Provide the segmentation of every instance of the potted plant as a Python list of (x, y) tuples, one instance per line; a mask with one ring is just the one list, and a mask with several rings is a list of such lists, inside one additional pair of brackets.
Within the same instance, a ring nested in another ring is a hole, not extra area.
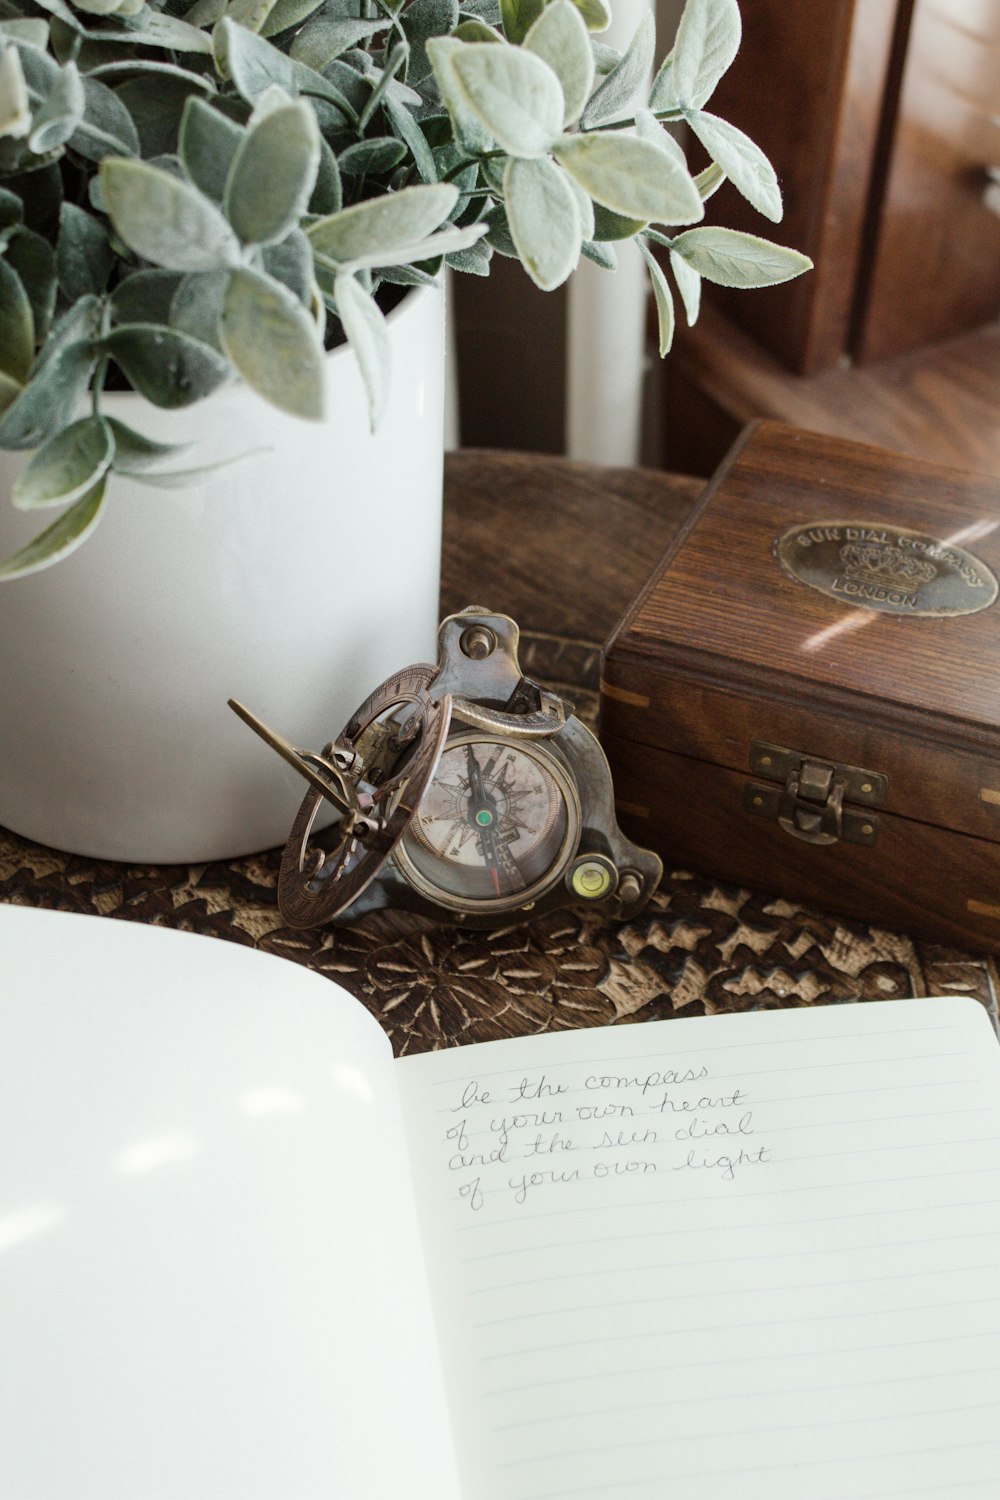
[[(4, 487), (0, 564), (0, 818), (24, 833), (88, 853), (152, 859), (217, 857), (267, 845), (283, 836), (288, 794), (264, 811), (271, 771), (223, 712), (228, 692), (241, 692), (303, 738), (326, 739), (353, 705), (361, 682), (431, 646), (436, 604), (441, 445), (439, 268), (484, 275), (494, 254), (516, 256), (539, 287), (556, 288), (585, 256), (612, 271), (621, 241), (633, 241), (649, 266), (666, 353), (675, 316), (667, 265), (689, 322), (696, 318), (701, 278), (747, 287), (775, 284), (808, 268), (806, 257), (764, 239), (704, 224), (706, 199), (727, 176), (768, 219), (782, 214), (775, 173), (755, 144), (704, 108), (740, 44), (738, 0), (688, 0), (672, 51), (654, 75), (653, 18), (644, 18), (624, 54), (601, 45), (605, 0), (57, 0), (0, 0), (0, 488)], [(696, 176), (667, 126), (685, 121), (710, 158)], [(193, 831), (177, 833), (183, 808)]]

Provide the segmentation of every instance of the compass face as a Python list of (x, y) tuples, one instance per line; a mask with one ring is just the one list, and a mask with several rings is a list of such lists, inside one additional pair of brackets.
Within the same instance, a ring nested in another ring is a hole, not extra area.
[(534, 742), (496, 739), (479, 733), (462, 733), (448, 741), (436, 772), (395, 855), (411, 882), (438, 901), (457, 909), (499, 910), (524, 906), (557, 880), (573, 855), (579, 835), (579, 812), (576, 792), (560, 761), (546, 748)]

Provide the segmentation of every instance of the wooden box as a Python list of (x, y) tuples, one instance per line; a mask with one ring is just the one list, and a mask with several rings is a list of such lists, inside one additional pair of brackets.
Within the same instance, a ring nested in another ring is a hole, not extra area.
[(614, 773), (619, 820), (632, 836), (660, 851), (670, 867), (693, 869), (885, 926), (979, 950), (1000, 948), (1000, 519), (1000, 482), (766, 421), (748, 429), (709, 485), (693, 515), (604, 650), (601, 734)]

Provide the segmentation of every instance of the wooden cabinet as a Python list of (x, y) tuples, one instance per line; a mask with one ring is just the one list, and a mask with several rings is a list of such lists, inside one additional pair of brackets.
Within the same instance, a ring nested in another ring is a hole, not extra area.
[[(713, 99), (713, 107), (757, 140), (775, 163), (787, 207), (783, 223), (772, 229), (727, 186), (721, 190), (709, 218), (792, 244), (814, 258), (814, 272), (791, 283), (749, 295), (712, 288), (707, 295), (714, 319), (682, 341), (683, 373), (669, 372), (668, 426), (684, 428), (697, 417), (727, 428), (699, 467), (708, 468), (721, 456), (734, 426), (751, 415), (771, 415), (795, 420), (805, 387), (824, 430), (865, 437), (951, 462), (929, 429), (916, 435), (902, 427), (832, 426), (853, 403), (846, 367), (886, 383), (885, 407), (893, 406), (900, 378), (892, 363), (925, 353), (932, 362), (940, 342), (978, 333), (1000, 315), (1000, 218), (988, 205), (989, 167), (1000, 164), (1000, 0), (745, 0), (743, 48)], [(734, 333), (743, 353), (757, 349), (771, 404), (755, 404), (752, 378), (734, 377), (743, 402), (719, 405), (717, 370)], [(982, 415), (959, 381), (939, 391), (952, 446)], [(675, 467), (682, 457), (667, 432), (668, 462)], [(780, 373), (787, 373), (788, 405), (776, 395)], [(920, 385), (919, 372), (908, 366), (902, 383)], [(1000, 414), (995, 447), (1000, 457)], [(682, 380), (691, 392), (677, 396)]]

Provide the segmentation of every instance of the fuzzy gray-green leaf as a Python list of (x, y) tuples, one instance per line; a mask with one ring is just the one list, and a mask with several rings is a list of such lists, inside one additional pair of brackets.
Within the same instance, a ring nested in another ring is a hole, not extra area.
[(711, 96), (716, 86), (736, 56), (741, 41), (741, 22), (738, 0), (687, 0), (678, 28), (672, 56), (672, 88), (680, 104), (686, 109), (701, 109)]
[(95, 217), (72, 203), (65, 202), (61, 206), (59, 236), (57, 247), (57, 266), (59, 283), (65, 296), (71, 300), (89, 294), (99, 294), (103, 292), (109, 277), (114, 259), (103, 224)]
[(22, 385), (26, 382), (34, 356), (34, 319), (29, 299), (20, 279), (4, 258), (0, 258), (0, 372)]
[(51, 245), (43, 235), (22, 227), (11, 238), (7, 246), (6, 261), (19, 277), (32, 310), (35, 343), (43, 345), (48, 336), (57, 298), (56, 258)]
[(15, 449), (36, 447), (52, 433), (71, 421), (75, 410), (85, 391), (96, 361), (91, 343), (80, 341), (63, 344), (41, 361), (29, 382), (5, 411), (0, 422), (0, 447)]
[(702, 283), (702, 279), (699, 273), (671, 248), (669, 253), (670, 265), (684, 308), (688, 326), (693, 326), (699, 317)]
[(582, 238), (580, 216), (572, 189), (566, 176), (550, 159), (535, 160), (511, 160), (505, 174), (505, 203), (510, 231), (522, 263), (535, 284), (544, 290), (551, 290), (566, 280), (578, 262)]
[(51, 437), (36, 451), (15, 482), (11, 496), (15, 507), (25, 510), (69, 503), (80, 498), (93, 487), (109, 467), (114, 450), (113, 433), (107, 422), (99, 416), (89, 416), (73, 423)]
[(51, 565), (70, 554), (92, 533), (101, 516), (105, 495), (106, 477), (102, 477), (90, 492), (79, 500), (50, 526), (0, 566), (0, 579), (9, 580), (28, 575)]
[(638, 243), (650, 274), (658, 316), (659, 332), (659, 352), (661, 359), (669, 352), (673, 341), (675, 325), (675, 316), (673, 300), (667, 280), (658, 262), (641, 238)]
[(436, 183), (405, 188), (395, 193), (361, 201), (313, 223), (305, 230), (315, 252), (335, 262), (345, 263), (374, 252), (386, 251), (422, 240), (448, 217), (458, 199), (458, 189), (452, 184)]
[(344, 273), (336, 278), (334, 292), (339, 317), (358, 363), (367, 394), (371, 429), (376, 429), (384, 412), (388, 398), (390, 371), (390, 356), (388, 336), (383, 317), (374, 300), (362, 288), (353, 275)]
[(564, 99), (559, 81), (552, 69), (538, 56), (524, 49), (485, 43), (460, 44), (452, 59), (452, 69), (461, 89), (466, 107), (475, 114), (500, 146), (512, 156), (527, 158), (544, 156), (553, 146), (561, 133), (564, 112)]
[(155, 405), (169, 409), (185, 407), (211, 393), (227, 380), (231, 373), (228, 362), (208, 344), (174, 329), (148, 324), (127, 324), (113, 329), (104, 340), (106, 350), (120, 367), (132, 386)]
[(244, 99), (251, 104), (272, 84), (279, 84), (291, 97), (298, 94), (294, 62), (278, 49), (266, 41), (225, 17), (215, 28), (214, 39), (216, 62), (224, 76), (229, 76)]
[(29, 135), (32, 123), (29, 95), (17, 48), (11, 44), (0, 51), (0, 138), (5, 137), (20, 139)]
[(541, 14), (546, 0), (500, 0), (500, 16), (505, 36), (510, 43), (517, 44), (522, 43), (530, 28)]
[(224, 210), (235, 233), (244, 244), (273, 244), (283, 239), (299, 222), (309, 202), (319, 165), (319, 132), (314, 111), (305, 101), (298, 101), (270, 113), (250, 130), (236, 152), (225, 188)]
[(753, 207), (774, 223), (782, 219), (782, 199), (774, 168), (759, 147), (739, 129), (722, 119), (703, 111), (692, 111), (686, 116), (688, 125), (718, 166)]
[(551, 0), (531, 27), (523, 44), (549, 65), (558, 77), (564, 96), (564, 126), (573, 123), (580, 115), (593, 87), (595, 72), (592, 48), (587, 31), (579, 10), (568, 0)]
[(184, 452), (188, 444), (167, 444), (156, 442), (114, 418), (108, 418), (114, 441), (114, 452), (112, 462), (112, 472), (133, 475), (139, 474), (164, 458)]
[(775, 285), (794, 278), (811, 268), (812, 262), (798, 251), (743, 232), (720, 227), (706, 227), (687, 231), (672, 240), (671, 249), (704, 278), (717, 284), (734, 288), (753, 288)]
[(217, 203), (222, 203), (229, 171), (234, 157), (246, 135), (246, 130), (221, 111), (197, 96), (187, 99), (182, 117), (178, 143), (179, 154), (185, 170), (193, 183), (200, 191)]
[(262, 274), (243, 268), (232, 275), (224, 306), (221, 327), (222, 346), (246, 383), (272, 404), (292, 414), (312, 420), (321, 420), (325, 410), (325, 371), (323, 351), (314, 321), (295, 296), (279, 283)]
[(118, 234), (137, 255), (167, 269), (186, 271), (209, 270), (240, 263), (240, 246), (233, 231), (217, 207), (198, 190), (169, 173), (141, 162), (109, 159), (102, 162), (101, 175), (108, 213)]
[(69, 139), (70, 147), (90, 161), (101, 162), (106, 158), (137, 157), (140, 153), (139, 136), (131, 116), (113, 91), (94, 79), (83, 78), (85, 105), (83, 117)]
[(85, 104), (84, 87), (75, 63), (69, 61), (62, 69), (34, 116), (29, 141), (32, 151), (38, 155), (43, 155), (63, 145), (71, 138), (83, 119)]
[(703, 205), (687, 172), (679, 167), (666, 152), (649, 142), (622, 132), (595, 132), (562, 138), (554, 154), (592, 199), (619, 214), (641, 221), (686, 225), (703, 218)]
[(643, 15), (625, 53), (611, 72), (605, 77), (588, 102), (581, 119), (582, 128), (588, 129), (629, 116), (633, 112), (637, 99), (644, 98), (653, 61), (655, 42), (655, 29), (652, 13), (647, 11)]
[(384, 19), (375, 21), (350, 17), (330, 17), (322, 13), (308, 22), (296, 35), (290, 47), (290, 56), (318, 71), (362, 41), (386, 28)]
[(409, 84), (419, 84), (431, 74), (431, 63), (426, 50), (426, 43), (434, 37), (450, 35), (459, 23), (459, 8), (457, 0), (412, 0), (401, 12), (400, 21), (410, 48), (410, 53), (406, 76)]

